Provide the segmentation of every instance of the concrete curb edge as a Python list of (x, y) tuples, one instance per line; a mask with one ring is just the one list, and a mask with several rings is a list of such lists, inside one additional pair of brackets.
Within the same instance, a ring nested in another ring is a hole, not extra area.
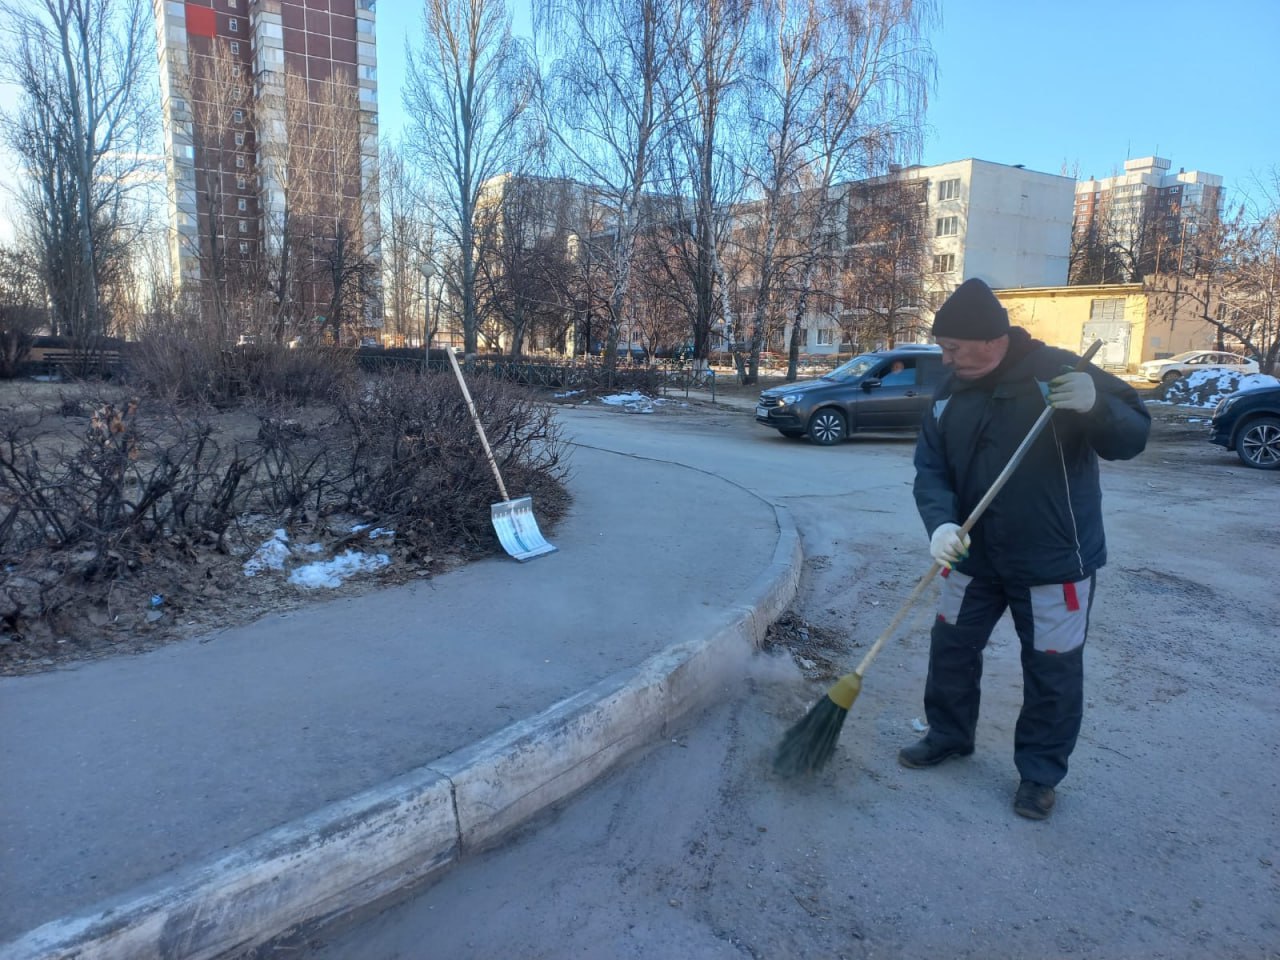
[(710, 702), (797, 593), (803, 556), (798, 532), (786, 511), (773, 505), (780, 532), (770, 564), (749, 587), (742, 603), (728, 609), (725, 623), (707, 637), (678, 644), (543, 711), (441, 759), (257, 836), (222, 858), (167, 875), (78, 915), (52, 921), (1, 947), (0, 960), (130, 960), (143, 956), (173, 960), (199, 960), (242, 954), (302, 924), (331, 921), (418, 884), (499, 838), (543, 809), (581, 790), (634, 750), (665, 735), (685, 714)]

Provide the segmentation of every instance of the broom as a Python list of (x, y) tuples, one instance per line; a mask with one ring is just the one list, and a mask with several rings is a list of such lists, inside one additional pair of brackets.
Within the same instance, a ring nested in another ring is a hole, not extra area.
[[(786, 732), (775, 756), (773, 766), (775, 773), (787, 777), (819, 771), (827, 764), (833, 754), (847, 715), (862, 688), (862, 678), (887, 640), (894, 632), (942, 566), (935, 561), (917, 584), (885, 630), (879, 636), (853, 672), (840, 677), (807, 714)], [(1055, 408), (1046, 406), (1006, 465), (968, 517), (958, 533), (962, 537), (967, 535), (1010, 477), (1053, 414)], [(1102, 340), (1094, 342), (1074, 367), (1075, 372), (1083, 370), (1102, 345)]]

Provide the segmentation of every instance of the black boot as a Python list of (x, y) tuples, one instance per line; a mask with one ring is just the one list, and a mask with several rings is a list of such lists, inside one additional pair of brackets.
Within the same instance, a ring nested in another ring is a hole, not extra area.
[(934, 766), (952, 757), (963, 757), (971, 755), (974, 751), (973, 746), (961, 747), (943, 745), (933, 742), (926, 736), (917, 742), (901, 749), (898, 755), (899, 763), (906, 767), (916, 769)]
[(1016, 792), (1013, 804), (1015, 813), (1026, 818), (1037, 820), (1044, 820), (1050, 815), (1056, 799), (1053, 787), (1028, 780), (1022, 780)]

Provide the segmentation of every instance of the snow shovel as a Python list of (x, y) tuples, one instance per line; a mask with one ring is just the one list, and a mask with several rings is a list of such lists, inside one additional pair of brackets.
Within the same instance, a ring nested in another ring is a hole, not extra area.
[(489, 463), (504, 502), (491, 504), (491, 520), (495, 531), (503, 547), (510, 556), (522, 562), (555, 551), (556, 547), (547, 542), (540, 530), (533, 512), (531, 496), (526, 496), (513, 500), (509, 497), (470, 393), (452, 348), (447, 348), (445, 352), (460, 386)]

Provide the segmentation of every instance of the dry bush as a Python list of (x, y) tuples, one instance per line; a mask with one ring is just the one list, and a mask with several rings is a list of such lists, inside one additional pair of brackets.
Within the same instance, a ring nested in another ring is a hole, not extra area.
[(140, 341), (130, 366), (131, 381), (146, 393), (174, 401), (194, 401), (224, 405), (248, 398), (304, 402), (325, 401), (352, 381), (357, 371), (352, 351), (316, 346), (292, 348), (277, 344), (217, 347), (206, 340), (163, 334), (149, 334)]
[[(498, 550), (488, 507), (501, 499), (456, 382), (450, 374), (424, 374), (420, 370), (340, 383), (329, 406), (262, 401), (229, 412), (191, 402), (177, 406), (146, 398), (130, 399), (113, 386), (110, 396), (66, 394), (26, 414), (0, 413), (0, 641), (0, 672), (5, 662), (32, 663), (47, 655), (72, 656), (77, 645), (57, 646), (59, 636), (83, 641), (86, 611), (143, 609), (152, 584), (164, 582), (165, 606), (197, 617), (212, 577), (232, 592), (242, 558), (266, 529), (281, 527), (340, 545), (353, 541), (352, 518), (396, 531), (393, 544), (379, 543), (413, 566), (431, 568), (433, 560)], [(473, 384), (474, 397), (511, 494), (533, 494), (541, 523), (553, 524), (565, 511), (563, 442), (551, 410), (523, 388), (483, 378)]]
[[(457, 383), (450, 373), (398, 373), (371, 379), (338, 402), (338, 417), (351, 436), (351, 507), (375, 513), (382, 523), (426, 550), (452, 545), (492, 545), (495, 541), (488, 507), (502, 499)], [(548, 523), (560, 519), (567, 504), (563, 486), (565, 445), (551, 409), (522, 387), (489, 378), (478, 378), (468, 384), (508, 492), (513, 496), (532, 495), (539, 515)]]

